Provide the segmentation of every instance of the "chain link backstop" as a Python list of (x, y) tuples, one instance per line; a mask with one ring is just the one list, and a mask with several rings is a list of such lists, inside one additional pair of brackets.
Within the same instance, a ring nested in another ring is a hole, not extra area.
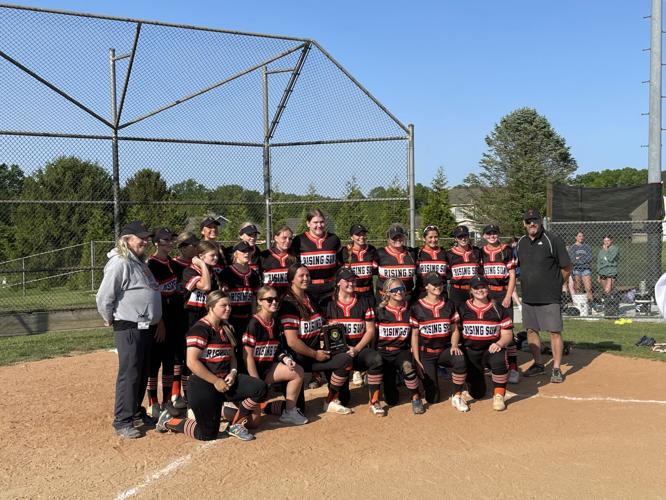
[(140, 218), (151, 227), (167, 226), (174, 231), (198, 228), (197, 224), (205, 215), (223, 216), (222, 240), (235, 240), (239, 226), (247, 220), (259, 224), (264, 239), (270, 239), (270, 230), (284, 224), (301, 231), (305, 210), (319, 205), (329, 217), (331, 228), (345, 238), (352, 223), (367, 224), (371, 237), (381, 238), (390, 223), (399, 221), (414, 230), (414, 193), (413, 128), (404, 125), (314, 40), (247, 33), (66, 12), (0, 5), (0, 233), (0, 314), (36, 310), (91, 307), (107, 253), (122, 224)]

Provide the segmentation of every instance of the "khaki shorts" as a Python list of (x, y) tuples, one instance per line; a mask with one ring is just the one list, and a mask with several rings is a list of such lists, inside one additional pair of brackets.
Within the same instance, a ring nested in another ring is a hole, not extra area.
[(560, 304), (528, 304), (523, 301), (522, 310), (522, 321), (524, 329), (530, 329), (535, 331), (562, 332), (563, 328), (563, 324)]

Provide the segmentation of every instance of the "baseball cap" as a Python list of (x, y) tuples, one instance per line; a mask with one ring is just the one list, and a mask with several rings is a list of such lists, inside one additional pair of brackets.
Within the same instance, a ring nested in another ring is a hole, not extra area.
[(481, 286), (488, 287), (488, 283), (487, 279), (483, 276), (479, 275), (475, 275), (477, 276), (472, 277), (470, 281), (470, 287), (473, 288), (479, 287)]
[(173, 233), (167, 228), (161, 228), (157, 230), (156, 229), (153, 240), (171, 240), (173, 236)]
[(405, 236), (405, 232), (402, 226), (398, 224), (395, 224), (390, 227), (387, 233), (389, 239), (393, 239), (399, 236)]
[(242, 241), (238, 243), (233, 247), (233, 251), (248, 252), (252, 249), (251, 245), (245, 241)]
[(494, 232), (496, 233), (500, 233), (500, 229), (498, 225), (494, 224), (489, 224), (485, 226), (483, 230), (483, 234), (489, 234)]
[(523, 215), (523, 220), (526, 221), (530, 221), (534, 220), (541, 221), (541, 216), (538, 210), (533, 208), (529, 208)]
[(352, 269), (348, 267), (341, 267), (337, 272), (335, 277), (335, 281), (336, 285), (340, 280), (352, 281), (356, 279), (356, 276)]
[(366, 228), (363, 225), (359, 224), (355, 224), (351, 226), (350, 231), (350, 235), (358, 235), (363, 232), (367, 233), (368, 232)]
[(460, 225), (455, 228), (453, 232), (454, 237), (458, 237), (464, 235), (469, 236), (469, 231), (468, 227), (464, 225)]
[(201, 228), (214, 226), (212, 225), (220, 226), (220, 222), (216, 219), (212, 217), (207, 217), (201, 222), (200, 226)]
[(257, 229), (256, 225), (252, 224), (249, 225), (244, 227), (239, 230), (239, 235), (245, 234), (248, 235), (259, 234), (259, 230)]
[(434, 272), (429, 272), (426, 276), (424, 282), (426, 285), (429, 284), (436, 286), (441, 286), (445, 283), (444, 282), (442, 278), (438, 273)]
[(134, 235), (140, 238), (147, 238), (153, 236), (153, 233), (152, 233), (146, 229), (144, 222), (136, 220), (138, 221), (133, 221), (125, 225), (121, 230), (120, 236), (130, 235)]
[(191, 245), (195, 246), (201, 241), (193, 235), (192, 235), (178, 243), (178, 247), (181, 248), (185, 246)]

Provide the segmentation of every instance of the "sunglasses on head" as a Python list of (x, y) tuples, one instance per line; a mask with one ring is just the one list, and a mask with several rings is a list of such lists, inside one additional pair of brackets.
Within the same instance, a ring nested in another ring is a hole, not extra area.
[(403, 294), (406, 290), (406, 287), (404, 286), (397, 286), (399, 287), (395, 287), (388, 290), (389, 293), (398, 293), (403, 292)]
[(265, 301), (269, 304), (271, 304), (275, 302), (278, 302), (278, 298), (276, 297), (270, 296), (272, 297), (266, 297), (258, 299), (260, 301)]

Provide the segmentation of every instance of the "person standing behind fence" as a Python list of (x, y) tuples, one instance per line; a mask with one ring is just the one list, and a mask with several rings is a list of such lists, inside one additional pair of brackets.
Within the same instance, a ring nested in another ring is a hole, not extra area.
[[(168, 256), (173, 247), (172, 234), (166, 227), (156, 231), (153, 240), (156, 247), (156, 253), (149, 258), (147, 264), (153, 275), (158, 283), (162, 301), (162, 315), (161, 324), (165, 332), (165, 338), (161, 343), (154, 339), (151, 347), (150, 368), (147, 389), (152, 418), (158, 419), (161, 412), (168, 402), (180, 393), (172, 394), (174, 367), (174, 362), (176, 355), (176, 350), (180, 347), (178, 342), (179, 330), (182, 324), (183, 301), (179, 281), (172, 267), (172, 259)], [(158, 387), (158, 377), (160, 366), (162, 370), (162, 407), (159, 403), (157, 391)]]
[(374, 307), (375, 303), (375, 297), (373, 289), (373, 277), (374, 273), (373, 262), (375, 260), (376, 248), (372, 245), (367, 243), (367, 230), (362, 224), (356, 224), (350, 227), (351, 242), (345, 246), (341, 248), (339, 261), (346, 267), (350, 268), (357, 277), (355, 285), (355, 293), (357, 297), (368, 299)]
[(597, 256), (597, 264), (598, 282), (602, 289), (603, 293), (607, 296), (611, 294), (618, 274), (619, 252), (617, 246), (613, 244), (613, 239), (612, 235), (608, 234), (603, 237), (602, 246)]
[(592, 285), (592, 267), (593, 255), (591, 247), (584, 243), (584, 232), (578, 230), (575, 243), (570, 246), (568, 250), (569, 256), (573, 266), (572, 274), (574, 281), (574, 290), (578, 293), (586, 293), (589, 304), (592, 305), (593, 300)]
[(106, 326), (113, 326), (115, 344), (118, 354), (119, 363), (116, 385), (115, 408), (113, 426), (118, 436), (125, 438), (137, 438), (142, 435), (135, 425), (154, 425), (155, 421), (147, 415), (141, 404), (147, 386), (150, 348), (153, 336), (157, 336), (158, 340), (163, 340), (164, 330), (156, 328), (162, 316), (161, 298), (158, 285), (149, 268), (142, 260), (151, 234), (141, 221), (133, 221), (122, 228), (115, 248), (107, 254), (109, 260), (105, 266), (103, 278), (96, 296), (97, 308)]
[(523, 374), (528, 377), (545, 374), (545, 369), (541, 361), (541, 347), (539, 331), (549, 331), (553, 356), (552, 383), (560, 383), (564, 380), (560, 367), (564, 346), (562, 336), (563, 323), (560, 306), (562, 284), (567, 282), (571, 271), (571, 261), (562, 237), (543, 229), (540, 213), (535, 209), (528, 209), (523, 216), (526, 233), (518, 242), (518, 258), (521, 269), (521, 284), (523, 303), (523, 326), (527, 329), (530, 348), (535, 363)]
[(458, 307), (464, 303), (469, 297), (470, 283), (471, 278), (483, 272), (482, 261), (482, 253), (479, 248), (470, 244), (469, 231), (467, 226), (462, 225), (456, 227), (453, 232), (455, 243), (446, 253), (446, 257), (448, 264), (448, 275), (451, 287), (449, 297), (454, 303)]
[(280, 297), (286, 292), (289, 286), (287, 278), (287, 268), (297, 260), (290, 252), (290, 248), (293, 237), (293, 231), (287, 226), (281, 226), (273, 233), (273, 245), (261, 253), (261, 262), (262, 280), (263, 284), (273, 287), (278, 293)]
[(338, 267), (338, 253), (341, 247), (341, 242), (337, 235), (326, 231), (326, 219), (321, 209), (315, 208), (307, 212), (306, 219), (308, 230), (293, 239), (291, 250), (299, 259), (301, 263), (307, 267), (310, 272), (311, 282), (308, 292), (316, 302), (319, 307), (323, 306), (332, 293), (334, 285), (334, 277)]

